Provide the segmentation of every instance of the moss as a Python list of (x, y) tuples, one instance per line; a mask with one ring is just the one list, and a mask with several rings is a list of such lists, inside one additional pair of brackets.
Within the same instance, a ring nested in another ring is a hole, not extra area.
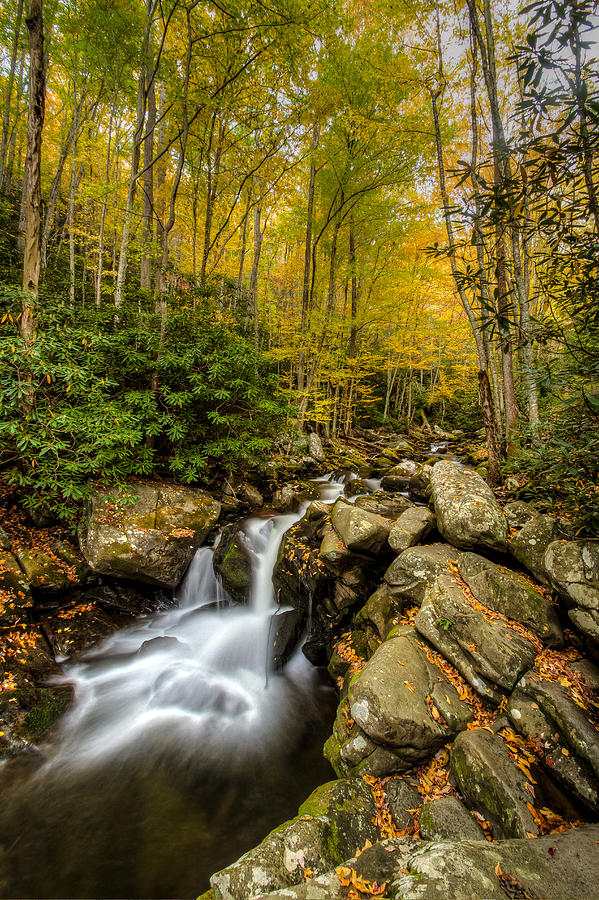
[(216, 895), (212, 889), (209, 889), (201, 895), (198, 896), (197, 900), (216, 900)]
[(25, 718), (21, 729), (23, 737), (29, 741), (35, 741), (52, 725), (57, 721), (66, 710), (71, 700), (71, 693), (68, 689), (59, 691), (49, 688), (41, 688), (38, 692), (39, 701), (29, 712)]
[(333, 733), (327, 740), (324, 745), (323, 752), (324, 757), (328, 760), (338, 777), (343, 777), (344, 774), (340, 766), (340, 760), (341, 744)]

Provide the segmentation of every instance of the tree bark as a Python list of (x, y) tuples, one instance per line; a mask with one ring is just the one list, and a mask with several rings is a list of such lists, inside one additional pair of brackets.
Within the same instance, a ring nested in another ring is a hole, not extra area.
[(146, 86), (147, 96), (147, 106), (146, 129), (144, 142), (143, 209), (143, 246), (140, 264), (140, 283), (142, 288), (150, 290), (152, 282), (152, 260), (151, 245), (153, 234), (154, 208), (154, 183), (153, 170), (154, 136), (156, 121), (156, 106), (155, 85), (153, 80)]
[(27, 151), (24, 182), (26, 187), (25, 194), (26, 222), (23, 267), (23, 290), (25, 294), (22, 305), (21, 334), (26, 343), (30, 343), (33, 337), (35, 304), (38, 295), (40, 267), (41, 197), (41, 164), (42, 134), (45, 110), (45, 67), (42, 0), (31, 0), (30, 10), (27, 22), (29, 34), (30, 62), (29, 103), (27, 130)]
[(11, 52), (9, 71), (7, 81), (1, 143), (0, 150), (0, 192), (4, 191), (6, 184), (6, 177), (8, 146), (11, 114), (11, 102), (17, 62), (19, 40), (21, 31), (23, 10), (23, 0), (18, 0), (15, 27)]
[(300, 393), (304, 390), (305, 374), (305, 352), (303, 346), (303, 338), (306, 332), (310, 294), (310, 270), (312, 243), (313, 212), (314, 204), (316, 167), (315, 154), (318, 147), (320, 132), (320, 126), (316, 123), (313, 127), (312, 140), (312, 153), (310, 171), (307, 214), (306, 219), (306, 232), (304, 258), (304, 266), (300, 330), (301, 344), (298, 357), (297, 384)]

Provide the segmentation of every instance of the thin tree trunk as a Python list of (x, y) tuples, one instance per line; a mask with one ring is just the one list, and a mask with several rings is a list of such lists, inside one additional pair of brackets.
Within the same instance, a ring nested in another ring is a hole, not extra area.
[[(26, 221), (23, 266), (23, 288), (24, 294), (20, 329), (22, 338), (27, 346), (33, 340), (35, 305), (38, 295), (40, 267), (41, 203), (41, 164), (42, 136), (45, 108), (45, 67), (42, 0), (31, 0), (30, 10), (27, 25), (29, 33), (30, 61), (29, 106), (27, 128), (27, 151), (24, 180), (26, 187)], [(24, 408), (29, 409), (33, 401), (32, 385), (29, 377), (25, 391)]]
[(304, 391), (305, 371), (305, 352), (303, 346), (303, 339), (306, 333), (308, 312), (310, 296), (310, 269), (312, 242), (313, 212), (314, 204), (316, 167), (315, 154), (318, 147), (321, 126), (314, 123), (312, 137), (312, 152), (309, 183), (305, 246), (300, 331), (300, 335), (302, 342), (298, 357), (297, 384), (299, 393)]
[(261, 207), (257, 203), (254, 208), (254, 221), (253, 225), (254, 245), (254, 252), (250, 283), (250, 292), (252, 299), (254, 323), (254, 345), (257, 350), (259, 346), (259, 320), (258, 297), (258, 275), (264, 230), (261, 227)]
[(247, 242), (247, 228), (249, 215), (251, 195), (248, 193), (246, 208), (243, 219), (243, 224), (241, 245), (240, 249), (239, 266), (237, 280), (237, 286), (240, 291), (243, 285), (243, 276)]
[(147, 99), (146, 131), (144, 140), (143, 211), (143, 219), (142, 254), (140, 264), (140, 286), (145, 289), (150, 289), (152, 282), (152, 260), (151, 245), (153, 234), (154, 206), (154, 179), (153, 172), (154, 134), (156, 122), (156, 108), (155, 85), (153, 80), (146, 85)]
[(19, 43), (22, 23), (23, 7), (23, 0), (18, 0), (14, 33), (7, 82), (0, 152), (0, 192), (4, 191), (6, 184), (7, 157), (10, 125), (12, 95), (16, 69)]

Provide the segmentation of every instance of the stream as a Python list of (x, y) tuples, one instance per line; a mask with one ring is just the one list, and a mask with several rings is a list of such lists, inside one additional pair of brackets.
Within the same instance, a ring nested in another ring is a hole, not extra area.
[[(304, 514), (306, 503), (294, 514), (248, 518), (244, 524), (248, 552), (252, 560), (253, 582), (250, 603), (237, 606), (224, 592), (213, 574), (211, 547), (200, 547), (177, 593), (177, 607), (144, 618), (109, 637), (77, 659), (64, 661), (62, 681), (74, 685), (74, 702), (43, 749), (43, 762), (0, 768), (0, 853), (9, 878), (0, 887), (1, 897), (194, 898), (208, 887), (208, 876), (236, 859), (281, 822), (295, 815), (299, 805), (315, 787), (335, 776), (322, 755), (322, 746), (331, 729), (337, 701), (327, 673), (314, 669), (298, 649), (281, 673), (270, 665), (270, 619), (277, 608), (272, 587), (272, 573), (283, 533)], [(342, 492), (345, 479), (328, 476), (316, 482), (322, 499), (332, 503)]]

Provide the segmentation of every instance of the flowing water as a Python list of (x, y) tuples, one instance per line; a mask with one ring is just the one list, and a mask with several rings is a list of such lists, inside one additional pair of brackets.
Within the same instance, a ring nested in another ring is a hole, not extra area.
[[(334, 776), (322, 755), (322, 745), (330, 731), (336, 700), (328, 680), (297, 652), (281, 674), (269, 665), (269, 627), (275, 608), (271, 576), (282, 534), (300, 517), (304, 506), (296, 514), (248, 519), (244, 526), (246, 546), (253, 563), (252, 597), (247, 607), (234, 604), (225, 594), (212, 573), (212, 548), (200, 548), (180, 589), (176, 608), (143, 619), (107, 639), (79, 659), (64, 663), (64, 681), (74, 685), (75, 701), (46, 748), (42, 766), (6, 766), (0, 770), (0, 895), (7, 897), (195, 897), (208, 887), (208, 876), (260, 841), (269, 830), (295, 813), (300, 802), (318, 784)], [(320, 497), (330, 503), (343, 491), (344, 477), (320, 479)]]

